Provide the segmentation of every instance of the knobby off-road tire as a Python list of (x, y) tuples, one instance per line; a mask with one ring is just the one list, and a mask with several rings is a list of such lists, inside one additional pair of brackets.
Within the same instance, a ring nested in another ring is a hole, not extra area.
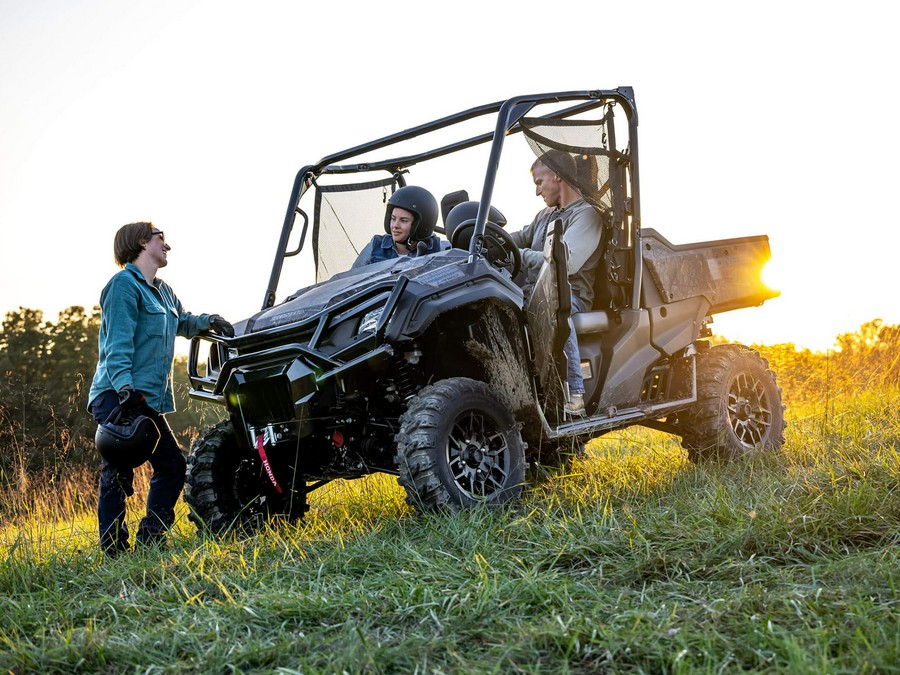
[(223, 532), (234, 523), (240, 511), (235, 492), (234, 482), (240, 458), (231, 423), (225, 421), (209, 429), (194, 443), (188, 456), (184, 498), (190, 508), (189, 519), (201, 529), (205, 527), (214, 533)]
[(224, 421), (207, 430), (193, 445), (188, 459), (184, 498), (190, 508), (189, 519), (201, 529), (206, 529), (214, 534), (220, 534), (232, 528), (251, 530), (260, 526), (267, 516), (274, 514), (284, 514), (292, 518), (300, 518), (308, 510), (304, 492), (294, 492), (288, 497), (277, 493), (262, 481), (258, 469), (249, 471), (248, 464), (253, 465), (242, 454), (238, 447), (233, 426), (229, 421)]
[(484, 382), (458, 377), (443, 380), (422, 389), (410, 402), (400, 421), (400, 431), (395, 438), (398, 450), (399, 483), (406, 489), (408, 503), (421, 510), (449, 510), (454, 512), (479, 504), (497, 504), (516, 498), (522, 490), (525, 478), (524, 446), (519, 427), (512, 415)]
[(768, 363), (756, 351), (741, 345), (727, 344), (714, 346), (698, 356), (697, 371), (698, 401), (692, 408), (677, 417), (683, 445), (692, 461), (717, 460), (731, 461), (754, 453), (779, 450), (784, 442), (785, 423), (781, 389), (777, 384), (775, 375), (768, 367)]

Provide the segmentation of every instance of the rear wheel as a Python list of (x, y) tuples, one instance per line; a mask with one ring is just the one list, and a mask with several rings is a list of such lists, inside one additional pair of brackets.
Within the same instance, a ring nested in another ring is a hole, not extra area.
[(517, 497), (522, 489), (525, 476), (524, 444), (517, 424), (512, 415), (484, 382), (458, 377), (440, 381), (424, 388), (410, 400), (407, 410), (401, 418), (401, 428), (396, 437), (398, 450), (399, 482), (406, 490), (408, 503), (424, 510), (449, 509), (455, 511), (478, 504), (498, 504)]
[(779, 450), (784, 442), (784, 430), (786, 426), (781, 391), (776, 382), (775, 374), (768, 367), (768, 363), (756, 351), (740, 345), (716, 345), (698, 356), (697, 373), (698, 401), (692, 408), (679, 414), (677, 423), (682, 442), (693, 462), (714, 459), (734, 460), (757, 452)]
[(233, 527), (252, 529), (260, 526), (268, 516), (279, 514), (294, 518), (302, 517), (307, 508), (305, 492), (283, 488), (283, 493), (278, 493), (271, 484), (267, 483), (259, 461), (242, 453), (238, 446), (232, 424), (224, 421), (209, 429), (193, 444), (188, 460), (184, 497), (191, 510), (188, 518), (200, 528), (205, 528), (216, 534), (224, 532)]

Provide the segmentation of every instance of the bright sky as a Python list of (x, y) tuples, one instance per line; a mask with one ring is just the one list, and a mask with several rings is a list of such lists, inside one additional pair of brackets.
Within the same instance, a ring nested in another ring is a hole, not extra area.
[[(112, 239), (120, 224), (149, 219), (166, 232), (172, 251), (162, 275), (189, 310), (219, 313), (236, 322), (260, 308), (294, 176), (299, 168), (333, 152), (473, 106), (521, 94), (633, 85), (639, 110), (643, 225), (656, 228), (675, 243), (768, 233), (782, 296), (758, 308), (717, 315), (714, 331), (743, 342), (792, 342), (821, 351), (871, 318), (900, 324), (897, 276), (900, 229), (897, 200), (900, 100), (896, 86), (900, 53), (889, 3), (865, 0), (854, 2), (557, 2), (527, 5), (465, 0), (425, 7), (425, 3), (157, 0), (0, 0), (0, 314), (20, 306), (43, 309), (49, 320), (68, 305), (92, 306), (113, 272)], [(498, 203), (516, 230), (541, 207), (523, 165), (521, 193)]]

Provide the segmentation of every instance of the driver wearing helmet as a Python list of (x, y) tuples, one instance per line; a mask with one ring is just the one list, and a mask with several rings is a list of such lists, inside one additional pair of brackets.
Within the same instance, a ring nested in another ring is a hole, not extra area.
[(384, 224), (385, 235), (377, 235), (365, 246), (351, 268), (356, 268), (369, 264), (408, 255), (414, 252), (418, 255), (425, 255), (441, 251), (440, 239), (433, 234), (438, 214), (438, 206), (436, 200), (429, 191), (417, 186), (404, 186), (395, 191), (387, 203)]

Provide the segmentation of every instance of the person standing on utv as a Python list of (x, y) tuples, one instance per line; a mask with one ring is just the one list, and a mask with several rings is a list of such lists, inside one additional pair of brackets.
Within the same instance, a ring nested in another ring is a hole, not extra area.
[[(209, 329), (227, 337), (234, 337), (233, 327), (219, 315), (187, 313), (170, 287), (156, 276), (158, 269), (167, 265), (167, 253), (172, 249), (165, 241), (164, 233), (147, 221), (123, 225), (114, 237), (114, 258), (121, 270), (111, 278), (100, 295), (101, 323), (99, 337), (99, 358), (89, 394), (89, 410), (99, 426), (119, 412), (146, 416), (157, 426), (160, 438), (149, 459), (153, 470), (147, 499), (146, 514), (140, 522), (136, 538), (137, 547), (161, 542), (174, 520), (174, 507), (184, 485), (186, 460), (163, 414), (174, 411), (172, 368), (175, 336), (191, 337)], [(128, 531), (125, 521), (125, 499), (133, 493), (133, 466), (141, 463), (140, 457), (109, 461), (104, 457), (102, 461), (98, 505), (100, 543), (104, 552), (112, 557), (128, 549)]]
[[(532, 165), (531, 172), (537, 195), (543, 198), (546, 205), (524, 229), (510, 234), (515, 244), (520, 247), (525, 276), (524, 285), (526, 289), (532, 287), (544, 261), (543, 251), (548, 225), (561, 217), (563, 223), (563, 239), (567, 253), (567, 271), (572, 293), (572, 314), (590, 310), (592, 306), (595, 273), (602, 254), (600, 246), (602, 231), (600, 215), (563, 176), (576, 177), (577, 171), (575, 159), (568, 153), (557, 150), (550, 150), (539, 157)], [(570, 321), (570, 334), (564, 349), (568, 364), (567, 368), (568, 398), (565, 412), (576, 415), (584, 414), (584, 386), (580, 368), (580, 355), (576, 335)]]
[(441, 248), (440, 239), (433, 234), (438, 214), (438, 206), (436, 200), (429, 191), (417, 186), (404, 186), (395, 191), (387, 203), (384, 224), (385, 235), (377, 235), (364, 247), (351, 267), (355, 268), (381, 261), (408, 255), (415, 251), (418, 256), (438, 252)]

